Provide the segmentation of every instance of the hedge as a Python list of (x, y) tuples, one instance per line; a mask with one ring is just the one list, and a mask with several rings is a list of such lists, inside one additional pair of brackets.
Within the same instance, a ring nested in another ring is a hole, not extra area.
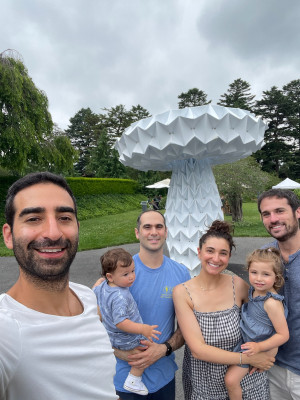
[(117, 193), (124, 194), (134, 194), (137, 192), (137, 188), (138, 184), (133, 180), (128, 179), (106, 178), (85, 178), (66, 178), (67, 181), (71, 188), (73, 192), (75, 197), (80, 197), (86, 195), (109, 194)]
[[(133, 180), (128, 179), (106, 178), (94, 178), (70, 177), (66, 179), (74, 194), (75, 198), (81, 197), (87, 195), (110, 194), (133, 194), (137, 193), (138, 184)], [(8, 189), (13, 183), (19, 178), (15, 176), (0, 176), (0, 224), (2, 224), (4, 220), (4, 213), (5, 201)]]

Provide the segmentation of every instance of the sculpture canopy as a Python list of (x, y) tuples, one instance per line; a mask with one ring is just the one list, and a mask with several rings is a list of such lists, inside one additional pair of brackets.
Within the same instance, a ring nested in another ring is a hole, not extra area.
[(123, 164), (139, 170), (172, 170), (171, 184), (168, 193), (165, 216), (168, 228), (168, 234), (167, 243), (171, 258), (186, 265), (195, 275), (199, 270), (199, 261), (197, 257), (198, 240), (215, 219), (223, 219), (223, 214), (221, 210), (221, 201), (210, 165), (234, 162), (250, 155), (262, 147), (266, 124), (248, 111), (209, 104), (210, 105), (168, 111), (139, 121), (131, 125), (116, 142), (116, 146)]

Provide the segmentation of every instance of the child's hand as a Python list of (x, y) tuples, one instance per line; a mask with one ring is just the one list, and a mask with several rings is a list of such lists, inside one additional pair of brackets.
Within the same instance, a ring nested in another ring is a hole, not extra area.
[(241, 345), (241, 349), (247, 351), (243, 351), (243, 354), (250, 356), (254, 355), (260, 352), (259, 345), (259, 343), (252, 342), (248, 342), (246, 343)]
[(92, 289), (95, 289), (93, 288), (101, 284), (105, 279), (106, 278), (102, 277), (98, 279), (93, 286)]
[(158, 325), (151, 325), (143, 324), (143, 330), (142, 334), (152, 342), (153, 341), (152, 338), (159, 339), (157, 335), (159, 335), (162, 333), (154, 329), (158, 327)]

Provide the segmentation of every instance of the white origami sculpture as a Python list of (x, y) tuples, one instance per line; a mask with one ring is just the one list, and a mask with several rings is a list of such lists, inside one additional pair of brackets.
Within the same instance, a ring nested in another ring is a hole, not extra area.
[(211, 165), (233, 162), (250, 155), (262, 147), (266, 124), (248, 111), (214, 105), (202, 106), (169, 111), (139, 121), (131, 125), (123, 134), (116, 144), (120, 157), (120, 161), (126, 166), (145, 171), (149, 170), (172, 171), (171, 183), (169, 188), (165, 215), (168, 228), (167, 244), (171, 258), (187, 266), (193, 276), (199, 273), (200, 266), (197, 254), (199, 239), (215, 219), (223, 219), (220, 198), (211, 167)]

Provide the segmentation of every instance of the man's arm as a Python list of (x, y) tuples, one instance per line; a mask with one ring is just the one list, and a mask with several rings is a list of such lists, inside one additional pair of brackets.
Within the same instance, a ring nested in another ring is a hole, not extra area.
[[(134, 354), (130, 353), (129, 355), (127, 352), (127, 357), (126, 361), (128, 361), (130, 365), (140, 368), (146, 368), (153, 364), (161, 358), (166, 356), (167, 350), (167, 346), (163, 343), (158, 344), (154, 342), (152, 343), (146, 340), (141, 342), (141, 344), (147, 346), (145, 350), (140, 347), (138, 348), (139, 352)], [(184, 340), (181, 331), (178, 326), (176, 330), (171, 337), (167, 342), (169, 343), (172, 348), (172, 352), (178, 349), (184, 344)], [(114, 354), (118, 357), (116, 353)]]
[(177, 328), (176, 330), (172, 336), (167, 342), (171, 345), (172, 349), (172, 351), (175, 351), (183, 346), (185, 342), (179, 326), (177, 324)]

